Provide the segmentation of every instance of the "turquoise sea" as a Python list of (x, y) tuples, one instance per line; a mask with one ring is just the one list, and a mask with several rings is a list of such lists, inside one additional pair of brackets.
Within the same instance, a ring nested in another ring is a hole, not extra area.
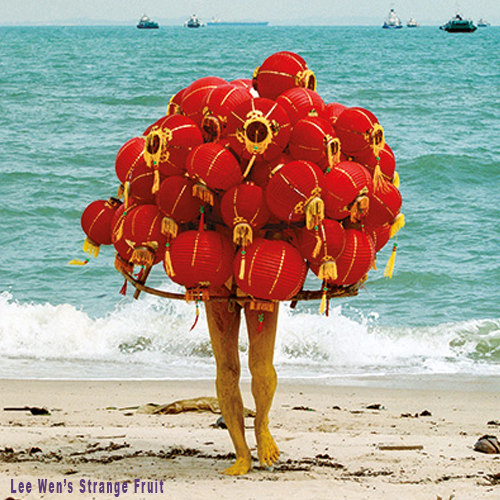
[[(433, 26), (392, 31), (374, 27), (225, 27), (190, 30), (172, 26), (149, 32), (130, 27), (0, 27), (0, 378), (212, 378), (215, 372), (207, 332), (203, 320), (191, 331), (195, 306), (142, 295), (138, 301), (118, 294), (124, 280), (113, 268), (113, 248), (103, 248), (98, 258), (82, 268), (66, 265), (71, 258), (84, 258), (80, 214), (89, 202), (117, 194), (113, 160), (120, 146), (163, 115), (170, 97), (198, 77), (213, 75), (228, 79), (251, 78), (254, 68), (275, 51), (287, 50), (299, 53), (315, 73), (323, 100), (371, 109), (384, 127), (387, 141), (396, 154), (406, 226), (398, 235), (398, 252), (393, 280), (384, 278), (383, 269), (390, 252), (390, 244), (378, 255), (378, 271), (370, 271), (368, 282), (357, 297), (332, 301), (329, 317), (317, 315), (318, 303), (302, 303), (294, 312), (283, 303), (275, 358), (280, 377), (335, 381), (372, 381), (385, 376), (412, 379), (434, 376), (485, 377), (500, 373), (500, 208), (499, 204), (500, 144), (500, 27), (483, 28), (472, 34), (448, 34)], [(155, 269), (148, 284), (173, 288), (162, 269)], [(245, 334), (241, 338), (242, 357), (246, 351)]]

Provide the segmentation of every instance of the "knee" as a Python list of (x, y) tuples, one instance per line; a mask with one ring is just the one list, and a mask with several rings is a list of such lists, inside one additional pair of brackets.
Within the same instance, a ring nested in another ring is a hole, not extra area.
[(241, 371), (239, 362), (224, 360), (220, 360), (216, 362), (217, 374), (217, 378), (223, 379), (227, 382), (231, 383), (238, 383), (240, 376)]
[(252, 377), (252, 381), (259, 385), (264, 384), (272, 384), (276, 383), (277, 377), (276, 371), (274, 367), (272, 362), (265, 361), (256, 359), (258, 360), (249, 361), (249, 367), (250, 373)]

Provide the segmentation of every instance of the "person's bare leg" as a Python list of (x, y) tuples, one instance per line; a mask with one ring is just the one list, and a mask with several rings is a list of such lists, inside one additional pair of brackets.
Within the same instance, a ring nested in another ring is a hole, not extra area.
[(236, 453), (236, 462), (222, 473), (230, 475), (240, 475), (245, 474), (251, 469), (251, 454), (245, 438), (243, 403), (239, 386), (240, 370), (240, 365), (238, 349), (238, 335), (240, 324), (240, 305), (234, 304), (234, 310), (230, 311), (228, 302), (214, 302), (209, 301), (205, 302), (208, 326), (217, 369), (216, 382), (216, 389), (220, 407)]
[[(245, 308), (245, 313), (249, 339), (249, 367), (252, 378), (252, 393), (256, 404), (255, 432), (259, 460), (261, 465), (269, 467), (276, 463), (280, 454), (279, 450), (269, 430), (269, 421), (268, 416), (277, 386), (277, 375), (273, 363), (278, 314), (278, 304), (276, 304), (274, 312), (262, 312), (250, 310), (248, 304)], [(264, 315), (262, 330), (258, 332), (259, 318), (260, 313)]]

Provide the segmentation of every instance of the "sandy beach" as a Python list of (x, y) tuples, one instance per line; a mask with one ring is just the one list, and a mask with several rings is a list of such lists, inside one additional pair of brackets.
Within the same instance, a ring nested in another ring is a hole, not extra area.
[[(500, 456), (473, 451), (474, 443), (484, 434), (497, 435), (500, 430), (498, 392), (489, 389), (477, 390), (464, 384), (462, 391), (430, 385), (429, 389), (333, 386), (280, 382), (271, 413), (271, 429), (281, 450), (281, 458), (273, 470), (262, 469), (255, 458), (253, 471), (242, 477), (227, 477), (219, 473), (232, 462), (232, 448), (227, 431), (215, 426), (220, 415), (209, 411), (161, 415), (142, 413), (147, 403), (166, 404), (189, 398), (215, 397), (213, 381), (85, 381), (1, 380), (0, 461), (0, 499), (25, 499), (85, 498), (100, 499), (124, 498), (255, 499), (399, 499), (434, 500), (499, 498)], [(256, 458), (253, 422), (250, 416), (246, 421), (249, 442)], [(252, 409), (253, 405), (248, 382), (242, 384), (245, 407)], [(32, 415), (25, 407), (47, 408), (49, 415)]]

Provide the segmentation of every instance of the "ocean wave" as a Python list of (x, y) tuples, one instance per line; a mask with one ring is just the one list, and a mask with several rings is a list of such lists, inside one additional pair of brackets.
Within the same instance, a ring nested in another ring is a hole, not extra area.
[[(12, 379), (16, 367), (23, 367), (24, 377), (41, 376), (81, 378), (91, 374), (96, 378), (190, 378), (201, 373), (212, 373), (214, 364), (203, 308), (197, 326), (190, 330), (196, 318), (194, 306), (180, 301), (164, 301), (148, 295), (138, 301), (125, 301), (103, 316), (95, 318), (69, 304), (52, 305), (17, 302), (8, 291), (0, 294), (0, 340), (4, 365), (0, 370), (0, 377)], [(332, 308), (328, 317), (320, 316), (314, 312), (294, 312), (283, 303), (281, 307), (275, 358), (278, 371), (289, 376), (360, 375), (371, 373), (385, 374), (410, 373), (451, 373), (488, 374), (500, 364), (500, 319), (487, 319), (420, 327), (380, 326), (377, 313), (354, 316), (342, 306)], [(240, 337), (240, 349), (243, 359), (247, 354), (247, 336), (243, 325)]]

